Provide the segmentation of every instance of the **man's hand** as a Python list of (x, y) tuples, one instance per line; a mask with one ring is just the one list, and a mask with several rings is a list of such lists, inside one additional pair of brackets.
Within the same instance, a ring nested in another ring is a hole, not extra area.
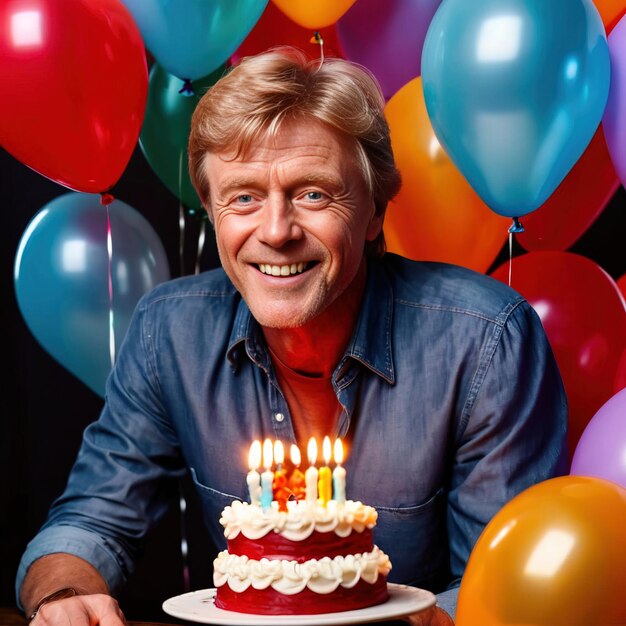
[(449, 614), (438, 607), (434, 606), (427, 610), (411, 615), (406, 618), (411, 626), (454, 626), (454, 622)]
[(116, 600), (107, 594), (92, 594), (90, 595), (80, 595), (50, 602), (43, 605), (30, 623), (31, 626), (125, 626), (126, 622), (123, 614)]

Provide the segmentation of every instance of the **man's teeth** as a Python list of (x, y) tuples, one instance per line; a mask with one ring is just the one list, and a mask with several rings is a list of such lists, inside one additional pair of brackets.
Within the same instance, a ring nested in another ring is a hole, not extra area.
[(307, 262), (301, 262), (288, 265), (281, 265), (259, 264), (259, 268), (262, 273), (274, 276), (287, 276), (303, 272), (307, 266)]

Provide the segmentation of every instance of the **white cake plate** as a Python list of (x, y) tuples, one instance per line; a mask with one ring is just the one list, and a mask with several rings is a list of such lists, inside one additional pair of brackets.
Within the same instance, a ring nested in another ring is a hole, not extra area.
[(384, 603), (367, 608), (331, 613), (310, 615), (269, 615), (249, 614), (223, 610), (215, 606), (214, 599), (216, 592), (214, 588), (196, 591), (173, 597), (165, 601), (162, 606), (163, 610), (171, 616), (194, 622), (228, 626), (328, 626), (354, 624), (381, 621), (400, 617), (427, 609), (435, 604), (436, 598), (431, 592), (410, 586), (388, 583), (389, 599)]

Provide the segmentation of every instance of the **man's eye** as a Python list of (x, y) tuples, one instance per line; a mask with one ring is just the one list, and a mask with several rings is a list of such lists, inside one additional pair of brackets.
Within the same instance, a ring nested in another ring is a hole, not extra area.
[(244, 194), (237, 196), (237, 202), (244, 204), (250, 203), (253, 201), (253, 197), (249, 194)]
[(305, 196), (307, 200), (311, 200), (313, 201), (320, 200), (323, 198), (323, 194), (320, 192), (316, 191), (306, 192)]

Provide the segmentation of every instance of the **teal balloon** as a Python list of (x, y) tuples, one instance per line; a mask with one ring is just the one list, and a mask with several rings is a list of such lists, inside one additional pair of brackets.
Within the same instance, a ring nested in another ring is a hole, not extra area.
[(221, 66), (208, 76), (187, 84), (155, 63), (150, 70), (147, 104), (139, 140), (139, 145), (144, 156), (152, 169), (166, 186), (188, 209), (200, 210), (202, 205), (191, 183), (188, 171), (187, 148), (192, 115), (201, 97), (226, 71), (226, 66)]
[[(105, 382), (111, 368), (110, 338), (114, 335), (115, 355), (126, 333), (132, 313), (140, 297), (159, 283), (170, 278), (166, 254), (159, 237), (146, 219), (132, 207), (118, 200), (109, 205), (111, 244), (112, 299), (109, 295), (106, 206), (101, 205), (99, 195), (72, 192), (59, 196), (44, 206), (30, 221), (20, 240), (14, 264), (14, 283), (19, 309), (32, 335), (50, 355), (98, 395), (104, 397)], [(111, 309), (113, 334), (109, 332)]]
[(607, 100), (610, 78), (609, 50), (602, 20), (591, 0), (443, 0), (428, 29), (422, 56), (422, 79), (427, 111), (436, 135), (447, 154), (486, 204), (496, 213), (510, 217), (524, 215), (540, 207), (555, 190), (585, 150), (601, 121)]
[(130, 11), (140, 31), (146, 47), (158, 62), (167, 72), (185, 80), (193, 80), (206, 76), (228, 60), (259, 20), (267, 5), (269, 0), (122, 0)]

